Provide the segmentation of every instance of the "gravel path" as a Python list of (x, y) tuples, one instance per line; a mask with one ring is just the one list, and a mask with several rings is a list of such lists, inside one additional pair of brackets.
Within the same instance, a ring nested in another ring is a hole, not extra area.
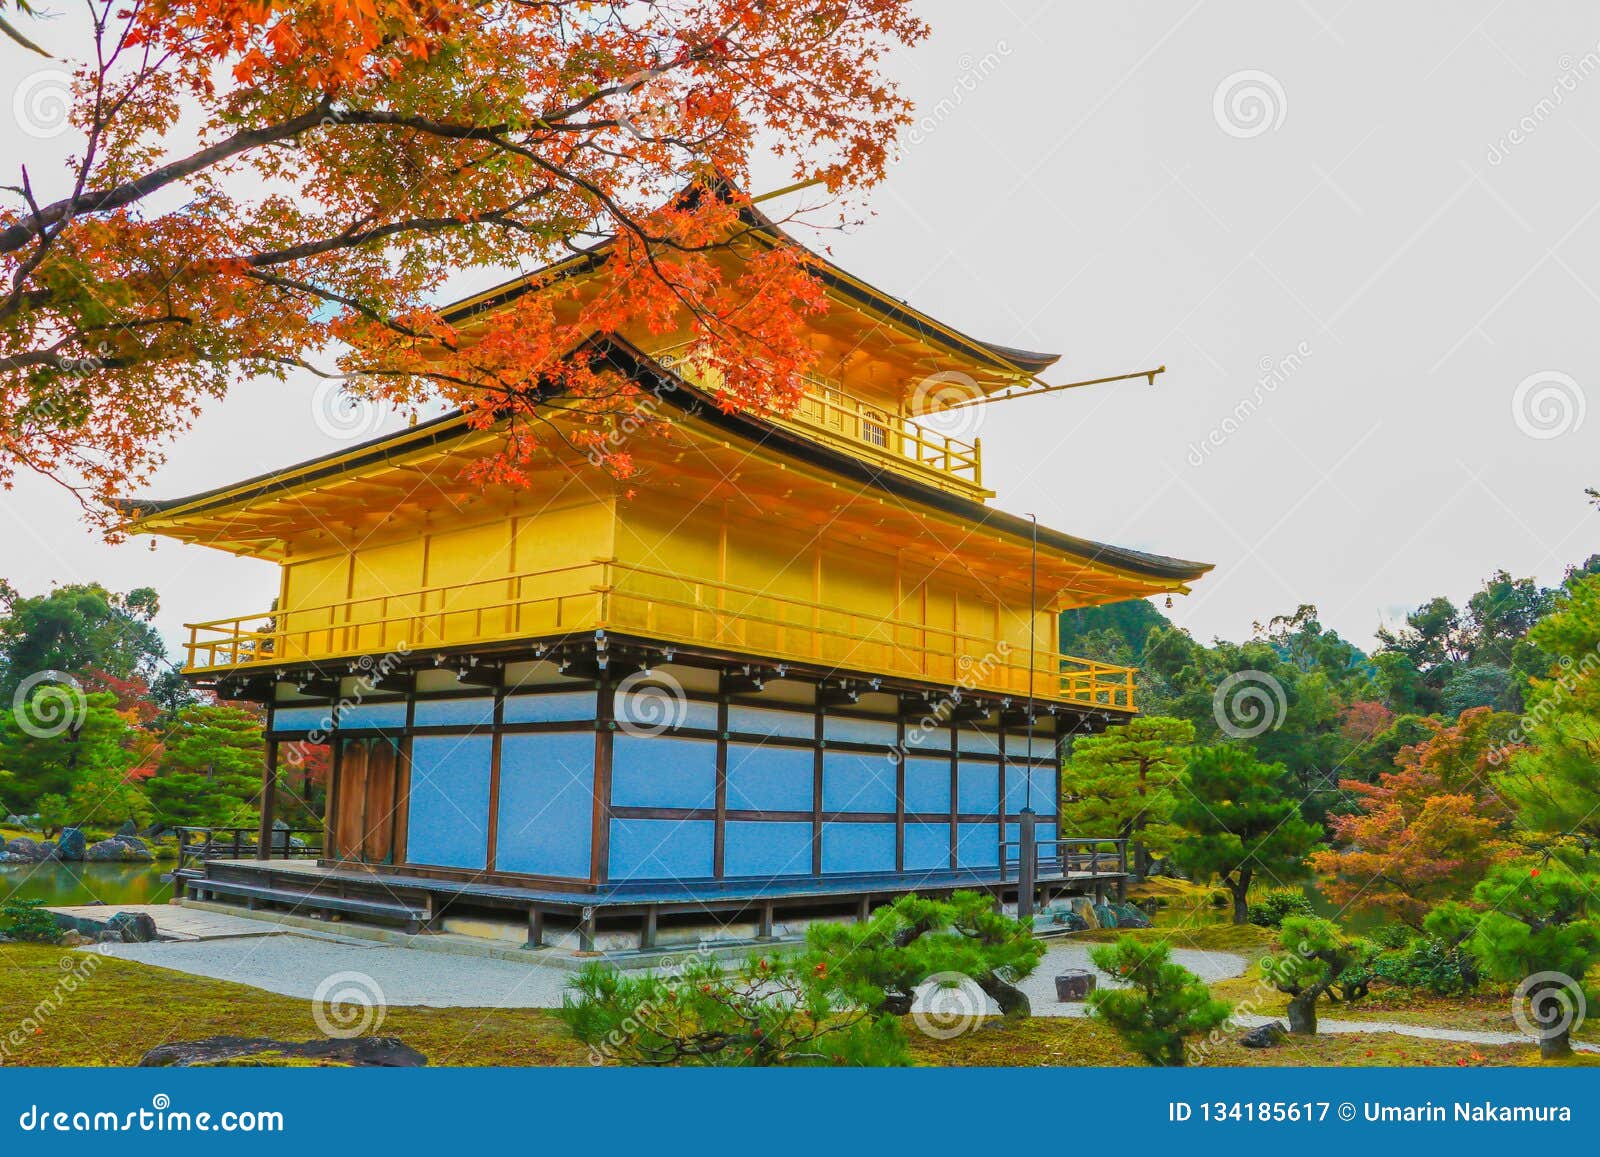
[[(392, 946), (330, 935), (295, 933), (232, 939), (97, 946), (97, 951), (163, 968), (249, 985), (279, 994), (309, 1000), (358, 990), (376, 1002), (394, 1006), (501, 1008), (557, 1008), (572, 972), (535, 961), (526, 963)], [(1080, 1017), (1087, 1014), (1083, 1004), (1057, 1002), (1053, 976), (1069, 969), (1090, 969), (1089, 944), (1051, 943), (1043, 963), (1023, 985), (1037, 1016)], [(1406, 1023), (1321, 1018), (1318, 1029), (1325, 1033), (1388, 1033), (1417, 1038), (1489, 1045), (1523, 1044), (1531, 1039), (1516, 1033), (1458, 1030)], [(1229, 952), (1173, 949), (1172, 958), (1208, 982), (1244, 975), (1248, 960)], [(986, 999), (972, 989), (930, 997), (924, 989), (924, 1000), (955, 1002), (946, 1006), (960, 1012), (963, 1000)], [(1242, 1030), (1282, 1018), (1240, 1014), (1235, 1021)], [(1600, 1051), (1600, 1045), (1574, 1042), (1579, 1051)], [(1102, 973), (1101, 985), (1112, 982)]]
[[(536, 961), (524, 963), (492, 958), (404, 948), (324, 934), (299, 932), (248, 938), (103, 946), (111, 955), (177, 971), (245, 984), (289, 996), (312, 1000), (327, 977), (344, 972), (369, 976), (387, 1004), (398, 1006), (535, 1008), (560, 1007), (562, 991), (573, 972)], [(1088, 944), (1052, 944), (1043, 963), (1023, 986), (1040, 1015), (1073, 1015), (1073, 1007), (1056, 1002), (1053, 976), (1070, 968), (1090, 969)], [(1231, 953), (1174, 949), (1173, 958), (1209, 982), (1243, 974), (1247, 961)]]

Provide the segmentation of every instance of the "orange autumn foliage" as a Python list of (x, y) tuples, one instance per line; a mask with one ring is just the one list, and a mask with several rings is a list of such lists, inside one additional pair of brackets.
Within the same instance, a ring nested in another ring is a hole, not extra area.
[[(879, 181), (910, 107), (881, 72), (885, 52), (920, 40), (927, 30), (900, 0), (656, 0), (651, 4), (422, 0), (90, 0), (98, 26), (94, 44), (44, 46), (76, 61), (61, 167), (17, 173), (0, 206), (0, 485), (29, 468), (68, 484), (108, 526), (112, 498), (146, 481), (167, 443), (242, 376), (322, 375), (402, 408), (461, 406), (478, 424), (507, 423), (500, 454), (483, 469), (488, 480), (518, 483), (549, 433), (550, 391), (561, 391), (568, 422), (616, 475), (632, 466), (603, 434), (634, 393), (572, 353), (594, 332), (684, 332), (707, 364), (728, 369), (722, 404), (753, 409), (791, 405), (813, 355), (798, 335), (825, 298), (803, 252), (744, 244), (752, 155), (767, 153), (796, 181), (818, 181), (841, 197)], [(478, 323), (471, 340), (440, 309), (461, 269), (528, 270), (578, 253), (595, 263), (588, 293), (559, 282)]]
[(1397, 754), (1397, 771), (1381, 774), (1376, 784), (1344, 779), (1340, 788), (1355, 798), (1359, 812), (1329, 817), (1336, 848), (1315, 852), (1311, 859), (1326, 895), (1341, 906), (1373, 908), (1416, 928), (1437, 901), (1465, 895), (1490, 866), (1514, 855), (1515, 847), (1505, 838), (1512, 814), (1492, 790), (1490, 754), (1503, 747), (1516, 718), (1479, 707), (1463, 712), (1454, 725), (1429, 722), (1434, 736)]

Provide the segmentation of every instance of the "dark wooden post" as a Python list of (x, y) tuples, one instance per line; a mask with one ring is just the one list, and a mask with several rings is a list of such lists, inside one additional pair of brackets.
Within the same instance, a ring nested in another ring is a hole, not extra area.
[[(268, 860), (271, 855), (271, 839), (275, 814), (275, 802), (277, 783), (277, 767), (278, 745), (277, 741), (267, 741), (263, 770), (257, 855), (257, 860)], [(287, 851), (287, 838), (286, 834), (286, 855)]]
[(1037, 817), (1032, 808), (1023, 808), (1019, 814), (1019, 851), (1017, 917), (1019, 921), (1031, 922), (1034, 914), (1034, 895), (1037, 861), (1037, 850), (1035, 824)]

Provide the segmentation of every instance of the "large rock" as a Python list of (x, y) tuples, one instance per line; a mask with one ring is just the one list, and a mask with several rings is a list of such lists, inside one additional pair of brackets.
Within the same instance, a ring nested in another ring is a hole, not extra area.
[(1152, 922), (1149, 916), (1135, 905), (1126, 903), (1112, 905), (1117, 917), (1116, 926), (1120, 928), (1147, 928), (1152, 926)]
[(139, 1062), (139, 1067), (268, 1067), (301, 1065), (352, 1067), (420, 1067), (428, 1064), (425, 1056), (394, 1038), (366, 1037), (289, 1042), (260, 1038), (214, 1036), (200, 1040), (160, 1045), (146, 1053)]
[(56, 851), (56, 845), (37, 842), (27, 837), (17, 837), (6, 843), (4, 847), (7, 858), (13, 862), (40, 862), (54, 858)]
[(84, 856), (85, 861), (112, 862), (150, 862), (154, 860), (154, 856), (143, 842), (134, 837), (115, 837), (89, 846), (85, 851)]
[(1260, 1049), (1278, 1047), (1286, 1038), (1289, 1030), (1280, 1022), (1271, 1022), (1244, 1033), (1239, 1039), (1239, 1043), (1245, 1048)]
[(1072, 911), (1083, 921), (1086, 929), (1097, 929), (1101, 927), (1092, 898), (1085, 896), (1078, 896), (1071, 900)]
[(158, 939), (158, 933), (155, 921), (148, 913), (138, 912), (116, 912), (105, 921), (106, 931), (117, 933), (123, 943), (143, 943), (152, 942)]
[(78, 827), (67, 827), (62, 830), (57, 842), (57, 857), (64, 861), (83, 861), (87, 847), (87, 839)]
[(139, 829), (134, 820), (130, 819), (122, 824), (117, 831), (114, 838), (123, 837), (137, 837)]
[(1119, 914), (1114, 907), (1106, 903), (1094, 904), (1093, 909), (1097, 922), (1098, 927), (1105, 928), (1116, 928), (1120, 925)]

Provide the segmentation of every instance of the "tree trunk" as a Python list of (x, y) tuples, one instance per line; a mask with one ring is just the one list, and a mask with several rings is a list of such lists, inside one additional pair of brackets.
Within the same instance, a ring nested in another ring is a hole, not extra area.
[(1241, 869), (1233, 880), (1226, 881), (1233, 898), (1233, 924), (1243, 925), (1248, 923), (1248, 903), (1247, 898), (1252, 874), (1249, 870)]
[(1573, 1052), (1570, 1039), (1570, 1030), (1564, 1029), (1559, 1032), (1542, 1036), (1540, 1040), (1540, 1054), (1542, 1060), (1550, 1060), (1561, 1059), (1571, 1056)]
[(1003, 981), (992, 975), (977, 978), (976, 983), (999, 1007), (1003, 1015), (1008, 1018), (1025, 1018), (1031, 1016), (1031, 1003), (1027, 995), (1018, 988)]
[(1317, 1018), (1316, 1003), (1319, 996), (1315, 991), (1290, 998), (1287, 1010), (1290, 1034), (1313, 1036), (1317, 1034)]

